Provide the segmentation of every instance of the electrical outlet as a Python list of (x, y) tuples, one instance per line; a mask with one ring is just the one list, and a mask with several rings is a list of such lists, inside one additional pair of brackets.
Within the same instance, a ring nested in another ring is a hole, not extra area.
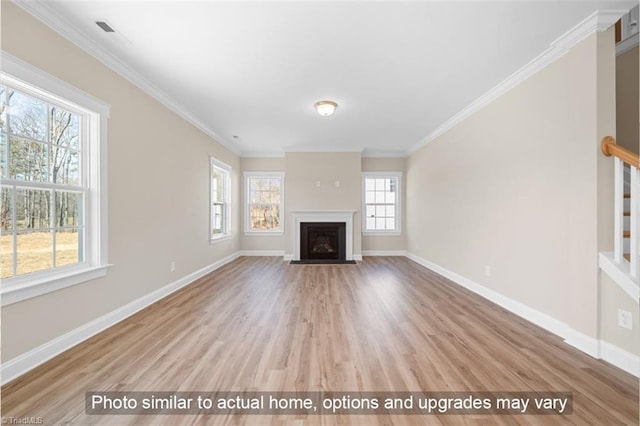
[(176, 265), (175, 261), (171, 261), (170, 264), (170, 270), (171, 272), (175, 271), (176, 267)]
[(489, 265), (485, 265), (485, 276), (490, 277), (491, 275), (491, 267)]
[(620, 327), (632, 330), (633, 326), (632, 322), (632, 316), (631, 312), (623, 310), (624, 309), (618, 309), (618, 324)]

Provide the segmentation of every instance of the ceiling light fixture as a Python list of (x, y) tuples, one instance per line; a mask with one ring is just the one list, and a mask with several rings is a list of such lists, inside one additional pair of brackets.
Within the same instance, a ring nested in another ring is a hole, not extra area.
[(332, 101), (324, 100), (315, 103), (314, 106), (319, 114), (323, 116), (329, 116), (333, 114), (338, 105), (334, 102)]

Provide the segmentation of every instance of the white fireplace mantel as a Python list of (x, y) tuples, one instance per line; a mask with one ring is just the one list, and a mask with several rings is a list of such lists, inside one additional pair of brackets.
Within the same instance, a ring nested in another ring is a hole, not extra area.
[(354, 260), (353, 245), (353, 217), (357, 210), (291, 210), (294, 220), (294, 255), (293, 260), (300, 260), (300, 224), (304, 222), (344, 222), (346, 225), (345, 229), (346, 235), (346, 260)]

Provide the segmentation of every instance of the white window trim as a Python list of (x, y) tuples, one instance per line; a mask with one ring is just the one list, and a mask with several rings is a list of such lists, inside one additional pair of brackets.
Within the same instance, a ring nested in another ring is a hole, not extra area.
[(65, 82), (3, 51), (1, 52), (2, 68), (0, 79), (3, 83), (32, 95), (52, 99), (57, 104), (76, 110), (81, 110), (89, 117), (87, 129), (90, 142), (82, 154), (89, 172), (87, 177), (89, 189), (85, 207), (86, 213), (85, 224), (87, 255), (84, 263), (17, 276), (3, 280), (1, 291), (1, 306), (5, 306), (105, 276), (109, 267), (108, 258), (107, 154), (109, 105)]
[[(285, 172), (270, 172), (248, 171), (243, 172), (244, 178), (244, 236), (284, 236), (284, 198), (285, 176)], [(266, 177), (264, 178), (279, 177), (281, 180), (281, 186), (280, 190), (281, 194), (280, 199), (280, 230), (274, 231), (254, 231), (250, 229), (250, 214), (249, 207), (250, 203), (249, 196), (248, 181), (250, 177)]]
[[(232, 167), (225, 163), (218, 160), (210, 155), (209, 178), (210, 185), (209, 192), (209, 214), (210, 218), (209, 239), (210, 244), (213, 244), (228, 240), (232, 238), (231, 227), (231, 189)], [(214, 221), (212, 211), (213, 200), (212, 197), (212, 171), (214, 166), (224, 170), (228, 173), (228, 178), (225, 184), (226, 203), (227, 209), (225, 220), (225, 233), (220, 234), (213, 236)]]
[[(402, 218), (403, 210), (402, 205), (403, 203), (402, 190), (403, 192), (402, 179), (403, 172), (393, 171), (387, 172), (362, 172), (362, 218), (361, 223), (362, 231), (362, 235), (369, 236), (398, 236), (402, 235)], [(366, 178), (382, 178), (385, 177), (393, 177), (397, 178), (396, 220), (396, 230), (366, 230), (366, 199), (365, 182)]]

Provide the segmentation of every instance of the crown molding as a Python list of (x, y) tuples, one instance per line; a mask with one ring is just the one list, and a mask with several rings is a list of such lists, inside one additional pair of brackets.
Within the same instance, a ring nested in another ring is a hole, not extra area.
[(238, 147), (223, 138), (182, 105), (124, 62), (95, 42), (90, 36), (79, 29), (71, 22), (56, 11), (45, 1), (38, 0), (12, 0), (15, 4), (90, 55), (152, 97), (185, 120), (240, 157), (241, 153)]
[(246, 158), (284, 158), (286, 154), (282, 151), (243, 151), (241, 158), (245, 159)]
[(368, 149), (365, 148), (362, 152), (362, 157), (365, 158), (406, 158), (407, 155), (405, 151), (382, 150)]
[(362, 154), (364, 147), (351, 147), (329, 146), (316, 146), (312, 145), (310, 146), (295, 146), (283, 147), (282, 150), (285, 153), (358, 153)]
[(628, 10), (603, 10), (595, 12), (552, 42), (546, 50), (453, 116), (447, 120), (427, 136), (419, 141), (407, 151), (405, 155), (411, 155), (449, 130), (535, 74), (548, 66), (563, 56), (578, 43), (593, 33), (605, 31), (617, 22)]

